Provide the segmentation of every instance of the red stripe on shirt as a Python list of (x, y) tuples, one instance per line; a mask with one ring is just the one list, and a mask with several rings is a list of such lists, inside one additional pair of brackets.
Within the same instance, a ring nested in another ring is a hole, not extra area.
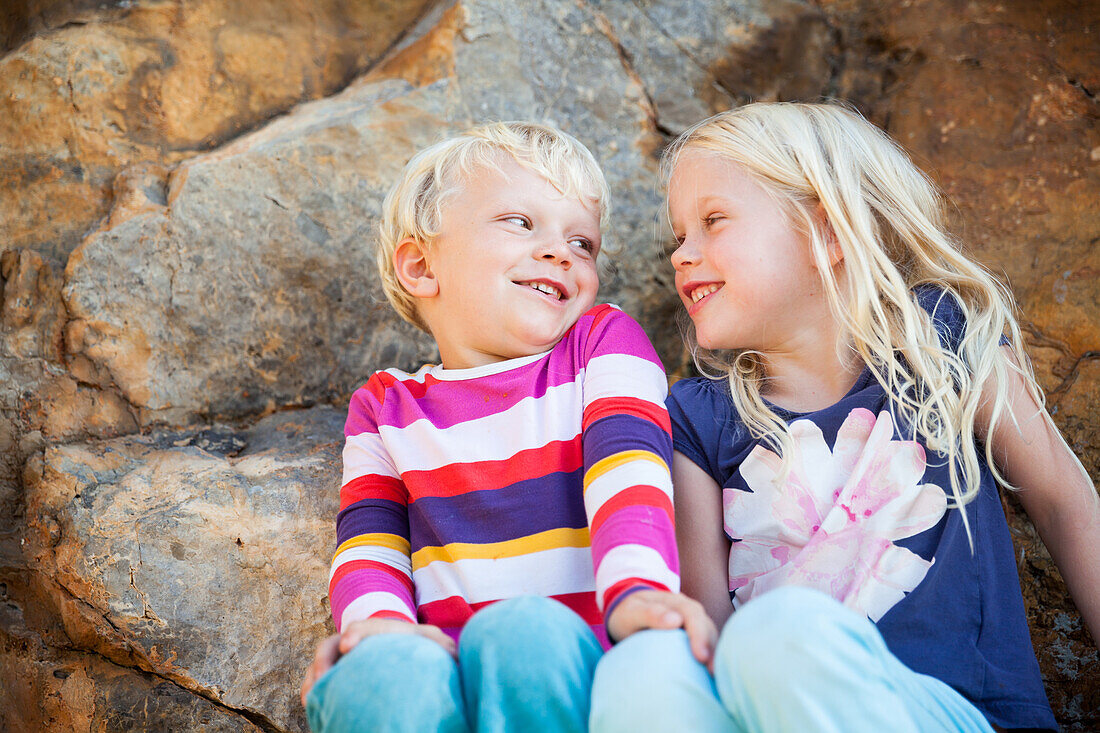
[(584, 429), (588, 428), (591, 424), (605, 417), (627, 415), (631, 415), (645, 419), (659, 426), (667, 433), (671, 431), (671, 423), (667, 411), (663, 406), (647, 401), (625, 396), (596, 399), (585, 408), (582, 423)]
[(555, 441), (541, 447), (524, 450), (507, 459), (492, 461), (450, 464), (436, 469), (420, 471), (407, 471), (402, 474), (409, 493), (409, 502), (426, 497), (450, 497), (473, 491), (499, 489), (521, 481), (547, 476), (547, 466), (553, 466), (556, 471), (569, 473), (583, 466), (583, 454), (580, 434), (569, 441)]
[(590, 524), (590, 534), (595, 535), (605, 520), (622, 508), (630, 506), (645, 506), (661, 510), (667, 515), (670, 522), (674, 524), (674, 512), (672, 504), (665, 492), (655, 487), (647, 485), (635, 485), (620, 491), (606, 501), (600, 507), (592, 518)]
[[(501, 602), (497, 600), (474, 603), (469, 603), (458, 595), (420, 605), (418, 609), (418, 617), (421, 623), (433, 624), (444, 628), (449, 627), (457, 628), (463, 626), (474, 613), (487, 606)], [(560, 602), (574, 612), (588, 625), (597, 625), (602, 623), (602, 615), (597, 605), (595, 593), (591, 591), (548, 596), (554, 600)]]
[(635, 577), (631, 577), (619, 581), (608, 588), (603, 595), (603, 608), (608, 608), (617, 596), (622, 592), (630, 588), (637, 586), (643, 586), (657, 590), (668, 591), (668, 587), (654, 581)]
[(349, 561), (341, 564), (334, 573), (329, 583), (330, 593), (345, 576), (358, 571), (371, 570), (385, 573), (402, 584), (411, 595), (413, 591), (413, 582), (407, 574), (387, 564), (377, 561), (361, 559)]
[(340, 489), (340, 510), (366, 498), (387, 500), (403, 504), (407, 503), (407, 495), (404, 484), (399, 478), (374, 474), (368, 474), (352, 479)]

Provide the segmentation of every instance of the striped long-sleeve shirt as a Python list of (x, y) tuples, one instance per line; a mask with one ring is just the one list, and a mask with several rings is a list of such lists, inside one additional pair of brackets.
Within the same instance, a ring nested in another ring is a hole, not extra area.
[(377, 373), (353, 395), (346, 424), (341, 501), (329, 586), (332, 612), (338, 629), (355, 620), (385, 616), (438, 625), (455, 637), (475, 610), (494, 601), (524, 595), (551, 596), (575, 610), (606, 641), (602, 617), (629, 591), (639, 586), (678, 591), (679, 581), (672, 508), (670, 424), (664, 404), (667, 388), (663, 369), (641, 327), (615, 307), (601, 304), (588, 311), (550, 352), (473, 368), (449, 371), (429, 365), (412, 374), (393, 369)]

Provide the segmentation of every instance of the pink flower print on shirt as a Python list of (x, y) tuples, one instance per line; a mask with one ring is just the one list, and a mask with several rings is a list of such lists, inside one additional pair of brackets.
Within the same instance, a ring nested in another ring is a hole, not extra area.
[(790, 426), (793, 444), (789, 475), (777, 486), (781, 458), (763, 445), (756, 446), (739, 469), (751, 492), (726, 488), (723, 493), (725, 530), (734, 539), (729, 556), (730, 585), (735, 607), (772, 588), (792, 584), (820, 589), (875, 622), (922, 581), (932, 563), (892, 542), (933, 528), (946, 512), (947, 496), (940, 486), (920, 483), (926, 468), (925, 450), (918, 442), (894, 440), (894, 425), (889, 411), (875, 415), (862, 407), (851, 412), (842, 425), (831, 451), (819, 427), (810, 420), (795, 420)]

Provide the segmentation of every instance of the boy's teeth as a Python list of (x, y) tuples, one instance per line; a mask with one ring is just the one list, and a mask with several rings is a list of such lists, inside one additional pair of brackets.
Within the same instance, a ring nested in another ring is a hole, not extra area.
[(704, 297), (718, 290), (720, 286), (716, 284), (709, 284), (707, 285), (701, 286), (695, 289), (691, 293), (691, 298), (694, 304)]
[(561, 292), (553, 286), (542, 282), (527, 282), (526, 285), (541, 292), (548, 294), (558, 299), (562, 297)]

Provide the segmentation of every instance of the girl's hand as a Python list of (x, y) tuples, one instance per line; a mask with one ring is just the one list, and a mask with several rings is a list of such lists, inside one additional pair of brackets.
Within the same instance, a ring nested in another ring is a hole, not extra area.
[(454, 640), (436, 626), (412, 623), (390, 618), (372, 618), (351, 623), (340, 633), (329, 636), (318, 645), (314, 658), (307, 671), (301, 689), (301, 699), (304, 708), (306, 702), (307, 694), (314, 684), (340, 657), (349, 652), (363, 640), (369, 636), (394, 633), (407, 634), (418, 634), (437, 642), (453, 655), (457, 652)]
[(682, 594), (655, 590), (640, 590), (631, 593), (616, 606), (607, 621), (608, 632), (613, 640), (620, 641), (633, 633), (646, 629), (668, 629), (683, 628), (687, 634), (694, 657), (701, 663), (711, 666), (713, 650), (717, 639), (717, 629), (700, 603)]

